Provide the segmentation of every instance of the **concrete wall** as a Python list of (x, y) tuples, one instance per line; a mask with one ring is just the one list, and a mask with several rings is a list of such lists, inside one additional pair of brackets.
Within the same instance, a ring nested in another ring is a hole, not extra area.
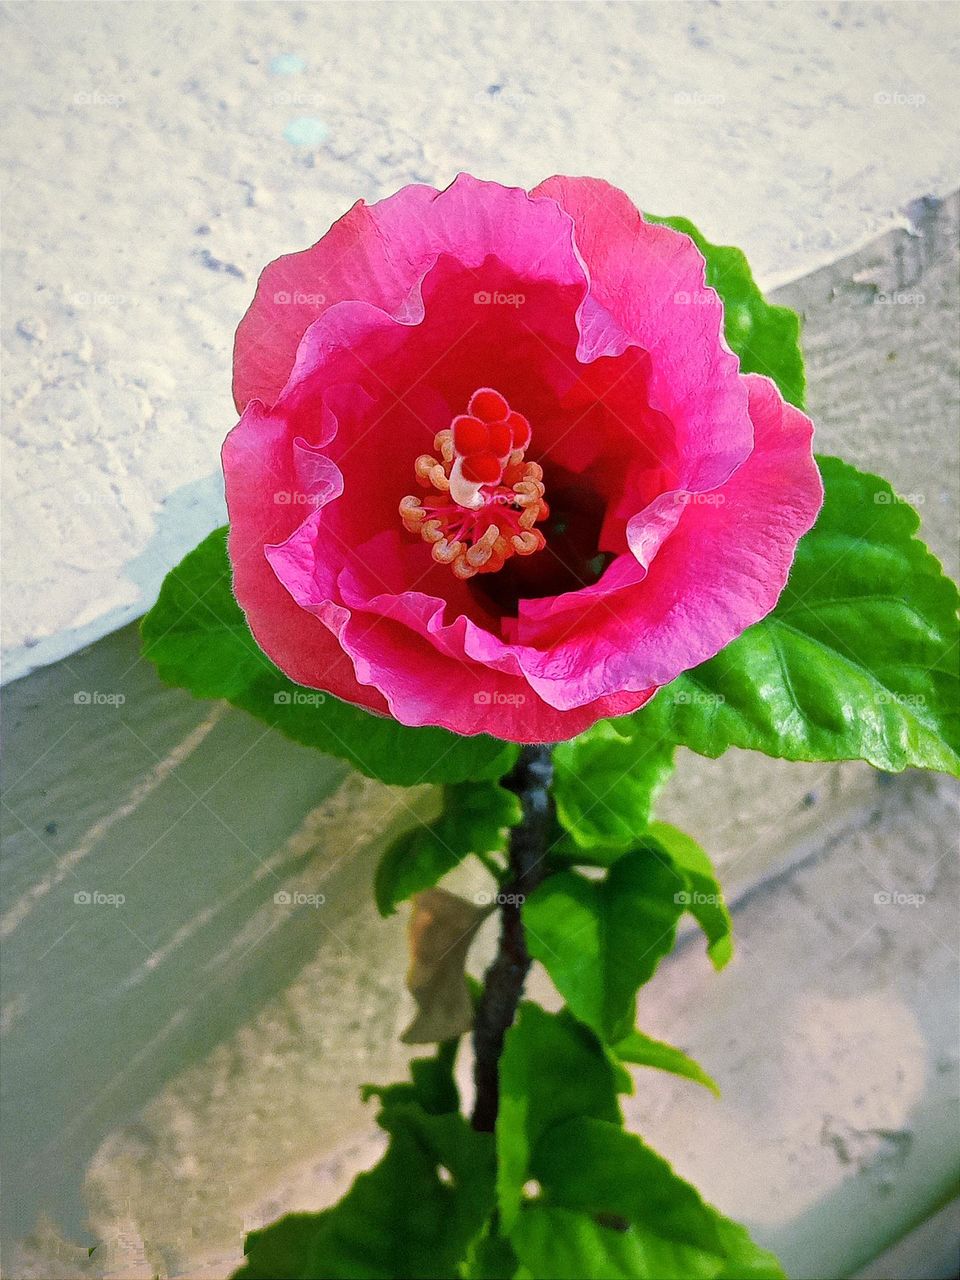
[[(358, 1082), (397, 1076), (406, 1057), (396, 1037), (409, 1018), (402, 917), (381, 922), (370, 904), (371, 871), (388, 836), (430, 812), (436, 796), (373, 785), (232, 711), (161, 688), (124, 621), (143, 609), (172, 560), (218, 520), (214, 455), (229, 418), (229, 336), (265, 255), (305, 244), (360, 192), (373, 198), (408, 180), (443, 181), (459, 167), (525, 183), (556, 169), (609, 175), (651, 208), (689, 212), (715, 238), (742, 242), (767, 280), (791, 276), (775, 297), (802, 311), (818, 446), (888, 475), (920, 508), (926, 538), (957, 573), (957, 200), (922, 199), (953, 178), (942, 158), (953, 95), (942, 6), (481, 6), (11, 6), (2, 15), (14, 48), (7, 81), (6, 494), (10, 675), (42, 667), (7, 687), (0, 1026), (3, 1059), (4, 1275), (220, 1278), (237, 1262), (243, 1227), (333, 1200), (379, 1148)], [(738, 959), (718, 978), (691, 935), (644, 995), (641, 1024), (694, 1052), (724, 1087), (722, 1103), (652, 1072), (640, 1073), (629, 1118), (722, 1208), (747, 1220), (798, 1277), (838, 1277), (867, 1263), (948, 1198), (956, 1172), (956, 786), (919, 775), (883, 780), (862, 766), (794, 766), (734, 752), (714, 763), (685, 757), (662, 811), (705, 841), (735, 902)], [(872, 1274), (934, 1277), (954, 1220), (932, 1218), (919, 1262)], [(310, 148), (283, 139), (298, 117), (322, 117), (328, 136)], [(281, 887), (325, 894), (324, 908), (285, 909), (273, 901)], [(921, 907), (875, 904), (879, 889), (923, 896)], [(117, 906), (73, 900), (92, 892), (125, 897)], [(113, 703), (76, 704), (79, 691), (109, 694)]]
[(7, 4), (0, 15), (4, 28), (4, 378), (7, 577), (3, 640), (8, 680), (106, 634), (146, 610), (169, 566), (223, 519), (217, 450), (233, 419), (229, 390), (232, 334), (267, 259), (309, 245), (360, 196), (374, 200), (413, 180), (443, 185), (460, 169), (526, 187), (555, 172), (606, 176), (653, 212), (687, 214), (714, 240), (741, 245), (766, 285), (806, 273), (903, 219), (905, 202), (957, 186), (954, 138), (957, 68), (949, 4), (632, 4), (414, 3), (85, 4)]

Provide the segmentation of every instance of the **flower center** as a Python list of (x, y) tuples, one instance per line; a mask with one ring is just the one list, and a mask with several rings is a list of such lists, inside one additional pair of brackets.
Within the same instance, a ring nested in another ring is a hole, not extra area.
[(425, 453), (416, 459), (415, 476), (426, 494), (405, 496), (398, 507), (405, 529), (431, 544), (434, 561), (450, 565), (456, 577), (467, 580), (477, 574), (497, 572), (513, 556), (528, 556), (543, 548), (546, 539), (533, 525), (546, 519), (550, 511), (544, 499), (543, 471), (537, 463), (523, 460), (531, 439), (530, 422), (521, 414), (511, 410), (505, 397), (491, 388), (479, 388), (470, 399), (467, 413), (454, 418), (450, 427), (438, 433), (433, 441), (441, 460)]

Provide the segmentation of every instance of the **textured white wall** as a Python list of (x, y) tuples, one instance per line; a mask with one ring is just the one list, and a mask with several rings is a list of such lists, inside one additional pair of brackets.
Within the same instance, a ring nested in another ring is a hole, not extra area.
[(950, 4), (205, 4), (12, 4), (4, 6), (5, 361), (6, 679), (57, 659), (145, 611), (170, 565), (223, 517), (216, 456), (233, 418), (229, 390), (231, 336), (266, 259), (310, 243), (360, 195), (373, 200), (412, 180), (444, 184), (460, 169), (526, 186), (555, 171), (604, 175), (652, 211), (687, 213), (713, 238), (742, 244), (765, 283), (798, 275), (894, 221), (908, 199), (956, 185), (951, 146), (957, 100), (950, 34), (958, 9)]

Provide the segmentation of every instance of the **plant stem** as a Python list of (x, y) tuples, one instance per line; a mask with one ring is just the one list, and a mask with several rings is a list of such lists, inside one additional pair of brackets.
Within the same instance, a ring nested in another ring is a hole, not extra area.
[(486, 973), (474, 1027), (476, 1100), (472, 1120), (474, 1130), (493, 1132), (499, 1101), (498, 1066), (506, 1031), (512, 1025), (531, 961), (526, 945), (520, 905), (545, 878), (547, 846), (552, 831), (554, 808), (551, 787), (554, 774), (550, 745), (524, 745), (513, 771), (501, 784), (518, 796), (522, 809), (522, 821), (511, 830), (509, 845), (509, 876), (500, 891), (501, 931), (497, 955)]

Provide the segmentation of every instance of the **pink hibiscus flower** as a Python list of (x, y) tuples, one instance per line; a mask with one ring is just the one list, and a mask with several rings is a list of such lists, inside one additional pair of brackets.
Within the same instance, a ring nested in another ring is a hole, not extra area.
[(291, 679), (412, 725), (434, 725), (521, 742), (567, 739), (601, 718), (632, 712), (679, 674), (709, 658), (772, 608), (783, 589), (798, 540), (814, 523), (823, 494), (811, 451), (812, 424), (764, 376), (744, 375), (722, 336), (722, 302), (705, 284), (705, 261), (687, 236), (646, 222), (623, 193), (596, 179), (552, 178), (530, 193), (461, 175), (443, 192), (415, 184), (370, 207), (359, 201), (315, 246), (268, 265), (236, 337), (234, 390), (241, 417), (223, 448), (235, 592), (259, 645)]

